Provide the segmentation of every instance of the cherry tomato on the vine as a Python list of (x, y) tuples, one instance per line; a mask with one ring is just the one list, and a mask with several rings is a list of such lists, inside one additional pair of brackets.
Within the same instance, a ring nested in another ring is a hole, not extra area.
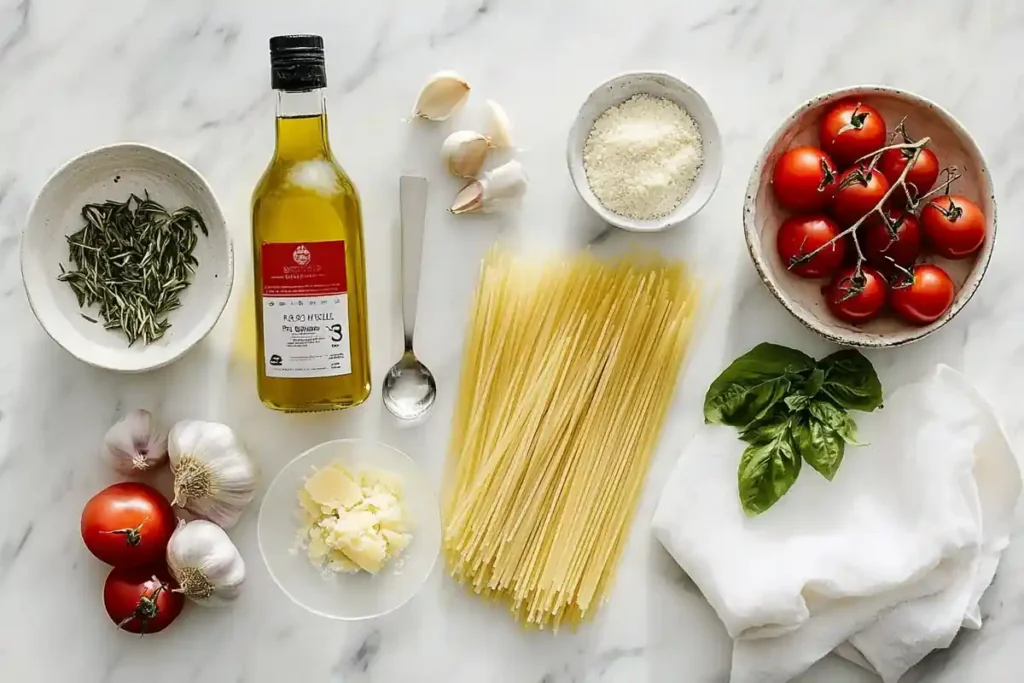
[(113, 566), (126, 567), (152, 563), (163, 558), (168, 541), (176, 526), (176, 517), (170, 504), (162, 494), (151, 486), (136, 482), (123, 482), (107, 487), (89, 500), (83, 511), (81, 521), (81, 533), (85, 545), (98, 559)]
[[(923, 148), (914, 164), (908, 172), (904, 182), (911, 186), (915, 197), (923, 195), (933, 187), (938, 177), (939, 171), (939, 165), (937, 157), (931, 149)], [(902, 174), (906, 166), (914, 156), (915, 151), (906, 149), (891, 149), (886, 151), (881, 155), (878, 166), (890, 184), (895, 184)]]
[(834, 198), (831, 204), (832, 213), (841, 227), (849, 227), (868, 214), (879, 204), (890, 186), (884, 175), (876, 169), (870, 171), (863, 165), (858, 165), (842, 173), (839, 178)]
[(813, 212), (823, 210), (832, 199), (836, 186), (836, 169), (832, 160), (818, 148), (807, 146), (800, 146), (787, 151), (778, 159), (773, 170), (772, 183), (774, 193), (778, 201), (784, 208), (798, 212)]
[(819, 128), (819, 138), (822, 149), (833, 158), (840, 167), (844, 168), (884, 146), (886, 137), (886, 125), (884, 119), (874, 108), (855, 100), (843, 100), (829, 109), (822, 119)]
[(986, 226), (985, 217), (979, 206), (962, 195), (944, 195), (930, 199), (920, 212), (920, 221), (926, 240), (936, 253), (949, 259), (960, 259), (972, 255), (980, 249), (986, 238)]
[(951, 306), (955, 293), (955, 287), (949, 275), (941, 267), (930, 264), (923, 264), (915, 267), (911, 270), (900, 275), (892, 286), (890, 300), (893, 310), (902, 318), (908, 322), (919, 325), (927, 325), (939, 319)]
[(886, 209), (887, 223), (877, 214), (867, 220), (861, 232), (863, 251), (868, 262), (884, 271), (889, 270), (893, 262), (901, 267), (908, 268), (914, 264), (920, 254), (922, 238), (919, 222), (915, 216), (904, 211)]
[(831, 283), (823, 289), (827, 304), (834, 315), (842, 320), (855, 324), (863, 324), (877, 317), (884, 307), (887, 299), (888, 287), (885, 279), (880, 272), (869, 266), (862, 266), (859, 270), (855, 267), (844, 268), (836, 273)]
[(827, 216), (819, 214), (789, 217), (781, 224), (777, 237), (777, 247), (781, 262), (795, 274), (807, 278), (826, 277), (843, 263), (846, 251), (846, 238), (837, 240), (809, 259), (805, 257), (825, 245), (841, 233), (837, 224)]
[(132, 633), (149, 634), (161, 631), (171, 624), (181, 612), (185, 601), (184, 594), (173, 592), (177, 586), (163, 563), (137, 567), (116, 567), (111, 570), (104, 584), (103, 595), (104, 606), (111, 620), (121, 629)]

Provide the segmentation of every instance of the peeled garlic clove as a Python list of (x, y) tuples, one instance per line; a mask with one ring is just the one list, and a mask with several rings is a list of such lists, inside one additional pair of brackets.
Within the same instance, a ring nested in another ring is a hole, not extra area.
[(178, 591), (199, 604), (210, 606), (226, 605), (237, 598), (245, 578), (245, 563), (238, 550), (222, 528), (204, 519), (189, 522), (181, 522), (171, 536), (166, 551), (166, 558), (169, 570), (179, 585)]
[(445, 121), (463, 104), (468, 97), (470, 90), (470, 86), (468, 82), (454, 71), (442, 71), (433, 75), (424, 86), (420, 93), (413, 112), (414, 116), (434, 121)]
[(442, 145), (441, 153), (447, 169), (453, 175), (466, 178), (474, 178), (481, 169), (491, 145), (486, 136), (472, 131), (458, 131), (448, 136)]
[(504, 109), (497, 102), (487, 99), (486, 104), (488, 114), (487, 129), (487, 135), (492, 145), (497, 148), (502, 149), (509, 149), (513, 147), (511, 123)]
[(159, 428), (149, 411), (138, 409), (132, 411), (112, 426), (104, 436), (103, 451), (104, 458), (118, 473), (128, 476), (141, 474), (162, 465), (167, 458), (167, 434)]
[(196, 515), (211, 520), (225, 529), (236, 524), (244, 509), (253, 500), (258, 479), (258, 470), (238, 440), (231, 428), (222, 424), (202, 421), (186, 420), (175, 424), (171, 429), (168, 438), (168, 454), (174, 478), (174, 497), (172, 504), (183, 508)]
[(483, 178), (469, 184), (459, 192), (449, 210), (453, 214), (478, 212), (487, 213), (504, 210), (515, 204), (526, 192), (528, 181), (525, 171), (519, 161), (513, 160), (484, 174)]

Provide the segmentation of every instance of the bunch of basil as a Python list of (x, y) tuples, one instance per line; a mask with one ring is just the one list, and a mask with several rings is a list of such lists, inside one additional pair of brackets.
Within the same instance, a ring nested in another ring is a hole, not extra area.
[(846, 443), (857, 445), (856, 424), (846, 410), (872, 411), (882, 406), (882, 388), (872, 365), (860, 352), (850, 349), (836, 352), (818, 361), (800, 351), (764, 342), (735, 360), (710, 386), (705, 399), (704, 414), (707, 423), (731, 425), (740, 429), (740, 439), (749, 444), (741, 457), (738, 472), (739, 498), (746, 514), (752, 516), (762, 513), (780, 499), (797, 480), (803, 460), (830, 481), (834, 477), (842, 461)]

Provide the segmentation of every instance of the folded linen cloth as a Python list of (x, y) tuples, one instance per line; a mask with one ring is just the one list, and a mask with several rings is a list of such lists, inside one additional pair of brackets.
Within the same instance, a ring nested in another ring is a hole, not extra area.
[(1012, 450), (989, 405), (958, 372), (941, 365), (927, 380), (898, 389), (877, 414), (855, 413), (864, 447), (847, 447), (845, 460), (831, 483), (806, 466), (792, 488), (774, 507), (756, 518), (746, 518), (737, 499), (736, 467), (744, 445), (733, 428), (704, 425), (685, 448), (663, 491), (653, 522), (654, 534), (700, 588), (734, 639), (731, 683), (781, 683), (791, 680), (833, 650), (879, 673), (886, 683), (892, 683), (933, 649), (947, 647), (961, 626), (980, 627), (979, 598), (992, 580), (1001, 551), (1007, 546), (1013, 513), (1021, 491), (1021, 475)]

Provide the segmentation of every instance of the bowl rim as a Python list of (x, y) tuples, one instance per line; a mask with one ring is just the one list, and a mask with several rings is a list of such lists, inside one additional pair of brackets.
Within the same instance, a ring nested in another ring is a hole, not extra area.
[[(614, 227), (637, 233), (656, 233), (675, 227), (691, 218), (703, 209), (714, 194), (721, 179), (723, 164), (721, 158), (722, 145), (720, 131), (712, 108), (698, 90), (670, 72), (662, 70), (639, 70), (623, 72), (599, 84), (591, 90), (577, 111), (567, 137), (566, 148), (566, 163), (573, 186), (583, 202), (603, 220)], [(617, 214), (604, 206), (594, 197), (589, 197), (580, 189), (580, 183), (587, 183), (582, 161), (582, 149), (573, 143), (584, 120), (583, 111), (601, 90), (630, 79), (654, 79), (663, 79), (698, 102), (707, 110), (709, 126), (701, 129), (705, 146), (714, 146), (718, 152), (718, 162), (712, 167), (705, 165), (701, 172), (710, 171), (708, 184), (710, 189), (702, 200), (692, 201), (692, 195), (687, 196), (672, 212), (659, 218), (646, 221)]]
[[(751, 172), (746, 189), (742, 217), (747, 250), (761, 281), (783, 307), (806, 327), (829, 341), (842, 345), (871, 349), (895, 348), (916, 342), (938, 330), (956, 317), (973, 297), (984, 279), (991, 261), (997, 236), (997, 204), (994, 185), (987, 161), (973, 136), (959, 119), (939, 104), (914, 92), (887, 85), (865, 84), (842, 87), (821, 93), (807, 100), (790, 112), (764, 145)], [(758, 189), (768, 157), (780, 139), (799, 116), (827, 102), (858, 95), (889, 95), (909, 98), (938, 112), (949, 120), (966, 143), (969, 152), (975, 155), (980, 162), (979, 171), (984, 179), (982, 193), (988, 196), (992, 206), (991, 230), (974, 266), (979, 273), (975, 282), (957, 294), (963, 294), (940, 319), (926, 326), (914, 327), (908, 325), (907, 332), (895, 340), (880, 336), (872, 340), (847, 337), (830, 330), (820, 323), (801, 316), (779, 290), (761, 253), (760, 239), (753, 221)]]
[[(234, 245), (223, 209), (211, 185), (197, 169), (179, 156), (155, 146), (139, 142), (129, 141), (111, 143), (95, 147), (80, 153), (67, 160), (49, 175), (37, 192), (26, 214), (20, 236), (19, 255), (19, 268), (23, 287), (32, 313), (49, 338), (68, 353), (80, 361), (93, 367), (128, 374), (139, 374), (163, 368), (177, 361), (207, 337), (219, 321), (230, 299), (234, 284)], [(26, 237), (34, 222), (41, 198), (46, 188), (60, 176), (75, 165), (86, 161), (91, 157), (102, 152), (144, 150), (164, 157), (193, 175), (202, 191), (208, 194), (224, 229), (226, 252), (226, 270), (228, 274), (219, 290), (222, 294), (219, 305), (214, 297), (209, 297), (214, 303), (215, 313), (206, 325), (197, 325), (200, 334), (173, 354), (157, 362), (144, 364), (118, 365), (102, 363), (63, 343), (44, 321), (25, 275), (25, 267), (27, 256)]]
[(431, 555), (431, 562), (418, 587), (404, 600), (379, 613), (356, 617), (341, 616), (324, 612), (296, 599), (277, 576), (268, 562), (260, 530), (264, 517), (264, 510), (267, 494), (279, 481), (284, 472), (317, 449), (339, 443), (370, 443), (393, 451), (407, 460), (418, 470), (424, 470), (413, 458), (399, 448), (372, 438), (352, 437), (348, 438), (333, 439), (316, 444), (298, 454), (279, 469), (264, 492), (257, 512), (256, 529), (257, 544), (263, 564), (274, 583), (292, 603), (315, 615), (337, 621), (355, 622), (382, 617), (403, 607), (420, 593), (437, 566), (443, 541), (443, 524), (440, 501), (431, 489), (431, 493), (437, 506), (437, 516), (441, 527), (442, 541)]

